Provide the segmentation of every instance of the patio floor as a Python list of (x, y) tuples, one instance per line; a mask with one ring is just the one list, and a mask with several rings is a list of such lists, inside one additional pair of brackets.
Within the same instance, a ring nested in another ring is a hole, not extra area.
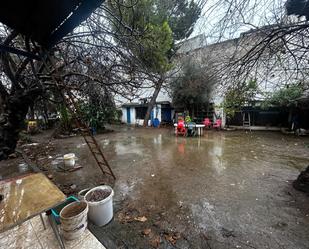
[[(46, 226), (46, 230), (45, 231), (39, 216), (35, 217), (12, 229), (0, 234), (0, 248), (11, 249), (29, 249), (56, 249), (60, 248), (50, 225), (48, 222), (47, 218), (44, 214), (44, 218)], [(95, 237), (91, 232), (87, 229), (81, 238), (77, 240), (69, 241), (64, 241), (66, 249), (71, 249), (75, 248), (82, 249), (89, 249), (93, 248), (98, 249), (106, 249)]]
[[(175, 137), (172, 129), (135, 128), (124, 126), (116, 126), (115, 132), (100, 134), (96, 136), (117, 178), (113, 187), (115, 193), (114, 200), (114, 218), (106, 227), (97, 227), (89, 223), (88, 227), (92, 234), (88, 233), (84, 236), (98, 243), (93, 235), (108, 249), (130, 248), (189, 249), (229, 249), (233, 248), (260, 249), (308, 249), (309, 239), (309, 199), (307, 195), (294, 189), (292, 183), (303, 169), (309, 164), (309, 137), (300, 137), (284, 135), (279, 132), (245, 131), (205, 131), (203, 136), (191, 138)], [(102, 176), (81, 136), (64, 139), (52, 140), (55, 151), (48, 152), (54, 161), (61, 154), (72, 152), (76, 154), (82, 169), (71, 173), (58, 172), (53, 162), (47, 168), (56, 183), (75, 184), (77, 190), (101, 184)], [(41, 223), (37, 217), (38, 225), (32, 221), (18, 229), (23, 230), (7, 236), (0, 234), (0, 245), (12, 245), (6, 248), (53, 248), (58, 244), (51, 231), (35, 230)], [(82, 239), (66, 246), (70, 248), (104, 248), (100, 245), (94, 247), (88, 239)], [(50, 145), (44, 143), (43, 134), (32, 138), (40, 144), (36, 148)], [(7, 167), (3, 163), (3, 177), (10, 174), (14, 167)]]
[[(279, 132), (213, 131), (205, 131), (204, 136), (191, 138), (175, 137), (172, 129), (129, 129), (98, 137), (117, 178), (114, 188), (115, 194), (115, 220), (102, 229), (91, 225), (88, 227), (107, 248), (154, 248), (169, 249), (173, 248), (208, 249), (252, 248), (261, 249), (267, 248), (276, 249), (308, 249), (309, 241), (309, 199), (307, 195), (294, 189), (291, 184), (309, 163), (309, 139), (284, 135)], [(137, 221), (144, 217), (148, 219), (144, 222)]]

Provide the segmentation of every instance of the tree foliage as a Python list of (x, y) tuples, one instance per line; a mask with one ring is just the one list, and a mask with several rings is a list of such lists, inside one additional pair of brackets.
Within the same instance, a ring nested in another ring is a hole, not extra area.
[(277, 106), (284, 107), (292, 106), (295, 102), (295, 100), (296, 100), (302, 96), (304, 89), (302, 85), (298, 84), (294, 84), (278, 90), (268, 95), (265, 100), (263, 104), (263, 107), (267, 107), (273, 105)]
[(173, 33), (173, 37), (174, 41), (176, 41), (188, 38), (194, 30), (194, 25), (198, 19), (201, 13), (201, 2), (197, 1), (189, 0), (156, 0), (154, 3), (156, 7), (156, 11), (157, 13), (154, 17), (157, 23), (167, 21)]
[(63, 104), (59, 104), (58, 109), (58, 110), (60, 117), (60, 121), (59, 126), (60, 124), (60, 132), (63, 133), (71, 133), (73, 127), (72, 124), (72, 117), (69, 112), (69, 111), (65, 105)]
[(115, 106), (99, 105), (100, 106), (95, 105), (92, 103), (83, 103), (80, 105), (80, 109), (83, 120), (91, 127), (94, 128), (99, 131), (104, 129), (106, 124), (111, 122), (115, 120), (116, 116), (116, 110)]
[[(127, 0), (122, 0), (122, 6), (119, 7), (117, 0), (109, 0), (108, 5), (112, 13), (122, 20), (125, 26), (121, 26), (112, 22), (112, 24), (116, 33), (126, 34), (128, 36), (120, 42), (129, 49), (143, 62), (145, 66), (153, 72), (161, 74), (166, 72), (171, 69), (171, 64), (170, 60), (173, 54), (174, 46), (176, 40), (180, 40), (186, 38), (192, 33), (195, 23), (201, 12), (200, 6), (193, 1), (183, 0), (178, 1), (174, 0), (141, 0), (137, 1)], [(131, 36), (133, 30), (135, 33)], [(133, 8), (126, 8), (130, 6)]]
[(189, 110), (193, 105), (204, 104), (209, 103), (211, 91), (217, 80), (216, 78), (209, 69), (201, 66), (189, 60), (182, 65), (182, 70), (181, 75), (173, 80), (170, 85), (171, 87), (171, 92), (173, 103), (176, 106), (183, 107)]
[(105, 125), (114, 121), (116, 117), (116, 105), (111, 97), (107, 92), (100, 88), (98, 84), (93, 84), (92, 88), (96, 89), (88, 93), (88, 100), (81, 102), (79, 106), (82, 118), (86, 124), (95, 129), (99, 131), (104, 129)]
[(249, 80), (249, 81), (236, 84), (235, 86), (231, 86), (226, 92), (223, 103), (221, 104), (228, 118), (232, 118), (235, 114), (236, 112), (242, 110), (240, 109), (246, 105), (252, 105), (255, 98), (259, 91), (258, 90), (258, 85), (256, 80), (254, 79)]
[[(125, 34), (125, 38), (121, 40), (117, 40), (117, 36), (115, 37), (117, 41), (127, 48), (141, 60), (143, 66), (152, 72), (157, 73), (164, 73), (170, 69), (170, 64), (167, 56), (172, 47), (173, 41), (172, 32), (166, 20), (158, 21), (158, 20), (155, 14), (155, 8), (154, 1), (150, 0), (141, 0), (134, 3), (130, 0), (124, 0), (120, 8), (116, 0), (110, 0), (108, 3), (111, 10), (118, 18), (122, 18), (122, 22), (126, 25), (122, 26), (112, 23), (112, 24), (116, 34)], [(131, 4), (132, 8), (125, 8)], [(131, 35), (134, 30), (133, 36)]]
[[(144, 120), (144, 126), (146, 126), (157, 97), (163, 84), (166, 79), (166, 74), (172, 67), (172, 57), (175, 52), (175, 41), (186, 38), (192, 33), (196, 21), (201, 13), (200, 4), (194, 1), (182, 0), (178, 1), (174, 0), (140, 0), (135, 2), (131, 0), (122, 0), (122, 6), (115, 7), (116, 0), (110, 0), (108, 3), (113, 14), (119, 18), (121, 17), (126, 26), (122, 28), (116, 25), (112, 24), (116, 33), (132, 34), (132, 30), (136, 31), (135, 35), (140, 35), (138, 43), (130, 38), (122, 40), (122, 44), (140, 59), (145, 68), (151, 75), (151, 80), (154, 84), (154, 92), (148, 104), (147, 111)], [(131, 9), (123, 8), (131, 4)]]
[[(129, 99), (137, 96), (137, 89), (143, 88), (143, 79), (148, 78), (139, 65), (140, 61), (135, 55), (120, 43), (116, 44), (112, 39), (114, 32), (109, 23), (116, 23), (120, 27), (124, 26), (120, 18), (110, 15), (107, 6), (103, 4), (78, 28), (58, 42), (55, 47), (48, 51), (41, 49), (39, 44), (33, 41), (29, 37), (19, 34), (17, 30), (12, 31), (9, 27), (0, 24), (0, 45), (8, 46), (30, 52), (45, 60), (34, 60), (4, 51), (0, 51), (0, 100), (1, 104), (0, 113), (0, 159), (6, 159), (10, 153), (14, 152), (20, 132), (24, 128), (24, 123), (29, 107), (35, 106), (36, 101), (40, 100), (52, 103), (56, 105), (63, 103), (63, 96), (74, 89), (75, 93), (79, 92), (75, 96), (84, 100), (89, 96), (86, 90), (93, 91), (93, 82), (97, 83), (99, 87), (113, 96), (117, 94)], [(118, 40), (133, 35), (137, 41), (139, 37), (133, 29), (131, 34), (125, 34), (117, 33)]]

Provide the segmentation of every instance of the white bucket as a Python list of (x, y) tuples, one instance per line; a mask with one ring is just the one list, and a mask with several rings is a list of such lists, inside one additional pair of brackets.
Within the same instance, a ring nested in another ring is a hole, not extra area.
[(60, 213), (61, 228), (61, 232), (64, 238), (68, 240), (73, 240), (81, 237), (87, 226), (87, 221), (88, 205), (87, 203), (82, 201), (83, 202), (74, 202), (69, 204), (62, 209)]
[(75, 163), (75, 154), (73, 153), (68, 153), (70, 154), (65, 154), (63, 157), (64, 161), (64, 165), (67, 167), (74, 167)]
[(82, 201), (86, 200), (85, 199), (85, 197), (86, 193), (92, 188), (85, 188), (87, 189), (82, 189), (82, 190), (78, 192), (78, 199)]
[[(85, 200), (88, 204), (89, 208), (89, 212), (88, 214), (89, 218), (95, 225), (99, 226), (103, 226), (110, 222), (112, 220), (113, 216), (113, 200), (114, 192), (112, 188), (108, 186), (99, 186), (94, 188), (93, 187), (90, 191), (89, 190), (85, 196)], [(87, 196), (92, 192), (99, 189), (105, 190), (107, 189), (111, 191), (110, 195), (106, 198), (102, 200), (97, 202), (93, 202), (87, 201)]]

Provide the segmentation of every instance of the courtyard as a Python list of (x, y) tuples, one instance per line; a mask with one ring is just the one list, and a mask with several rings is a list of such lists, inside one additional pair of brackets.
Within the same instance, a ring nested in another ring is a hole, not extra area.
[(44, 2), (12, 0), (1, 3), (0, 14), (0, 248), (74, 248), (89, 249), (96, 248), (225, 249), (236, 248), (309, 249), (309, 126), (308, 41), (309, 19), (309, 0), (261, 1), (153, 0), (109, 0), (48, 1)]
[[(106, 248), (284, 248), (299, 249), (308, 248), (309, 201), (305, 193), (297, 191), (292, 187), (292, 183), (308, 163), (309, 149), (309, 138), (283, 135), (279, 132), (208, 131), (201, 137), (175, 137), (171, 129), (132, 128), (127, 126), (115, 126), (114, 132), (98, 135), (97, 139), (104, 150), (117, 178), (114, 184), (114, 219), (106, 226), (101, 228), (90, 224), (89, 229)], [(59, 152), (74, 152), (78, 158), (78, 163), (84, 167), (80, 170), (69, 173), (57, 172), (53, 158), (47, 168), (55, 183), (77, 184), (76, 191), (102, 183), (102, 177), (81, 137), (77, 136), (71, 138), (50, 140), (58, 149), (50, 153), (50, 157), (55, 158)], [(33, 137), (39, 147), (46, 139), (45, 133)], [(6, 173), (12, 175), (12, 166)]]
[[(125, 129), (111, 135), (102, 136), (101, 142), (118, 176), (115, 186), (117, 211), (115, 219), (109, 226), (102, 230), (94, 228), (90, 230), (103, 240), (111, 231), (119, 240), (109, 239), (114, 243), (121, 242), (129, 248), (147, 248), (152, 236), (160, 235), (160, 248), (173, 248), (173, 245), (164, 239), (164, 235), (179, 233), (179, 238), (175, 244), (176, 248), (308, 248), (309, 201), (306, 195), (292, 189), (292, 181), (297, 178), (299, 171), (307, 165), (309, 152), (307, 145), (309, 140), (286, 136), (273, 132), (246, 132), (242, 131), (224, 132), (208, 132), (201, 138), (186, 138), (174, 137), (169, 129)], [(148, 218), (145, 223), (139, 224), (129, 222), (123, 224), (117, 217), (124, 212), (134, 215), (134, 211)], [(143, 229), (151, 228), (151, 235), (142, 235)]]

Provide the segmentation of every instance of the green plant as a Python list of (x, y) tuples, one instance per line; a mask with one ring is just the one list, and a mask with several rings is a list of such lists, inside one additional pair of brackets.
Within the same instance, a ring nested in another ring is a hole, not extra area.
[(191, 60), (188, 60), (183, 63), (182, 68), (182, 74), (178, 77), (171, 81), (170, 86), (171, 94), (174, 105), (180, 107), (190, 110), (197, 105), (201, 105), (209, 103), (210, 95), (211, 91), (217, 80), (215, 76), (211, 72), (209, 69), (209, 66), (203, 67)]
[[(108, 3), (111, 13), (121, 19), (125, 25), (115, 25), (115, 22), (111, 23), (117, 36), (121, 34), (126, 34), (125, 38), (120, 40), (116, 37), (116, 41), (121, 43), (136, 56), (141, 63), (141, 67), (146, 70), (148, 74), (153, 75), (149, 79), (154, 82), (155, 88), (150, 101), (147, 104), (147, 111), (144, 120), (144, 126), (146, 126), (157, 97), (169, 70), (173, 68), (172, 58), (177, 49), (175, 42), (189, 37), (193, 31), (194, 25), (198, 19), (201, 13), (201, 5), (193, 0), (141, 0), (133, 2), (130, 0), (123, 0), (120, 5), (117, 0), (109, 0)], [(132, 37), (132, 31), (134, 34)]]
[(115, 111), (115, 120), (113, 120), (117, 123), (120, 123), (121, 121), (122, 114), (122, 110), (120, 109), (119, 109)]
[(83, 103), (81, 104), (80, 105), (80, 110), (83, 120), (91, 127), (96, 129), (97, 130), (102, 130), (106, 127), (105, 126), (106, 123), (110, 123), (115, 120), (117, 113), (116, 109), (114, 106), (108, 105), (110, 106), (104, 105), (96, 105), (89, 103)]
[(58, 110), (60, 115), (60, 126), (62, 131), (65, 132), (71, 132), (72, 128), (72, 118), (65, 105), (62, 104), (58, 106)]
[(188, 114), (185, 118), (185, 122), (188, 123), (190, 123), (192, 121), (190, 116)]
[(27, 134), (25, 132), (21, 132), (19, 135), (19, 140), (23, 143), (32, 143), (33, 141), (31, 137)]
[(300, 84), (295, 84), (288, 86), (272, 93), (267, 95), (265, 100), (262, 105), (263, 109), (273, 105), (284, 107), (286, 107), (293, 106), (295, 102), (294, 101), (302, 96), (302, 94), (304, 90), (303, 86)]
[(246, 105), (251, 105), (254, 100), (255, 96), (259, 93), (258, 87), (256, 79), (251, 79), (247, 82), (243, 82), (242, 84), (238, 84), (234, 87), (230, 87), (230, 89), (226, 92), (224, 100), (221, 104), (222, 105), (219, 106), (223, 108), (226, 115), (227, 119), (234, 117), (235, 113), (241, 110), (241, 108), (245, 106)]

